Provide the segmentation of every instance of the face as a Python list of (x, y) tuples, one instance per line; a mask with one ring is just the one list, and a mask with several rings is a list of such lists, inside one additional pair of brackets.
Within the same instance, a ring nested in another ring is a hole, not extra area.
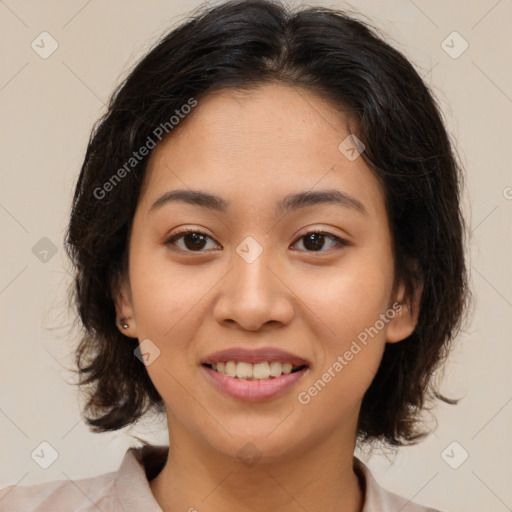
[[(272, 83), (244, 93), (226, 90), (204, 97), (178, 130), (153, 151), (135, 216), (129, 244), (129, 270), (116, 294), (117, 317), (130, 317), (129, 326), (122, 334), (138, 338), (144, 352), (150, 353), (146, 370), (165, 402), (171, 439), (186, 438), (223, 455), (235, 457), (246, 443), (252, 443), (262, 458), (287, 457), (318, 446), (328, 439), (346, 443), (355, 442), (360, 403), (377, 370), (386, 342), (399, 342), (413, 331), (415, 320), (405, 307), (392, 305), (403, 299), (401, 286), (394, 287), (392, 242), (381, 185), (359, 155), (350, 149), (348, 119), (327, 102), (305, 90)], [(210, 196), (190, 196), (192, 190)]]

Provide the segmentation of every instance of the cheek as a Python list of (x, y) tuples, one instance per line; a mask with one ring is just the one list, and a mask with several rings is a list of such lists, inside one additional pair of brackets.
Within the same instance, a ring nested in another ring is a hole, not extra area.
[[(349, 256), (338, 267), (327, 270), (321, 268), (316, 275), (312, 274), (306, 279), (296, 280), (297, 284), (302, 282), (299, 293), (301, 297), (308, 298), (304, 302), (314, 314), (315, 322), (318, 327), (316, 334), (323, 342), (324, 349), (328, 353), (341, 350), (367, 328), (373, 326), (387, 308), (393, 281), (392, 259), (388, 258), (377, 258), (370, 253), (365, 255), (362, 251)], [(381, 329), (384, 337), (386, 329)]]
[(377, 273), (373, 275), (367, 272), (360, 274), (352, 273), (333, 281), (321, 291), (317, 292), (311, 299), (321, 321), (317, 321), (319, 341), (316, 356), (317, 364), (310, 375), (298, 389), (296, 399), (301, 413), (301, 427), (306, 432), (317, 432), (319, 428), (318, 418), (322, 418), (322, 428), (326, 434), (337, 426), (343, 423), (344, 418), (357, 418), (359, 405), (379, 368), (386, 341), (386, 323), (382, 323), (380, 314), (385, 313), (389, 291), (384, 278)]
[[(338, 424), (343, 417), (350, 416), (350, 411), (356, 411), (366, 391), (370, 385), (379, 367), (386, 341), (387, 322), (380, 320), (387, 310), (394, 277), (392, 250), (385, 251), (383, 243), (378, 250), (352, 251), (338, 268), (329, 270), (318, 282), (318, 286), (309, 292), (310, 306), (317, 314), (316, 325), (320, 326), (317, 335), (320, 342), (319, 363), (310, 379), (302, 385), (296, 400), (304, 410), (304, 428), (312, 431), (316, 428), (314, 418), (323, 417), (326, 431)], [(351, 417), (358, 418), (356, 413)]]
[[(318, 274), (316, 288), (305, 284), (302, 293), (308, 297), (308, 306), (314, 313), (315, 335), (319, 341), (315, 355), (317, 364), (309, 379), (301, 386), (297, 398), (300, 407), (306, 407), (305, 421), (322, 415), (327, 423), (333, 426), (358, 406), (377, 372), (385, 346), (388, 317), (382, 322), (382, 315), (386, 314), (393, 281), (393, 261), (391, 255), (381, 251), (354, 251), (353, 256), (347, 257), (339, 267), (323, 274)], [(314, 421), (309, 427), (315, 428)]]
[(149, 377), (167, 405), (179, 411), (182, 405), (190, 402), (190, 398), (180, 384), (190, 381), (191, 369), (194, 365), (192, 346), (191, 342), (194, 338), (197, 328), (198, 309), (201, 305), (201, 298), (205, 293), (205, 284), (198, 285), (197, 276), (193, 275), (192, 267), (185, 267), (176, 272), (165, 258), (155, 258), (151, 252), (133, 252), (130, 264), (130, 278), (134, 312), (136, 319), (138, 337), (140, 341), (148, 339), (157, 347), (152, 349), (158, 356), (146, 367)]
[(165, 248), (143, 241), (136, 244), (134, 239), (130, 262), (130, 279), (134, 312), (136, 319), (138, 340), (150, 339), (160, 351), (158, 358), (147, 367), (148, 374), (166, 403), (176, 405), (178, 410), (182, 404), (190, 403), (190, 398), (179, 385), (190, 381), (192, 373), (197, 365), (197, 348), (195, 343), (201, 323), (211, 312), (211, 307), (208, 301), (209, 294), (219, 280), (219, 273), (206, 267), (199, 271), (197, 265), (185, 265), (172, 262)]
[[(198, 280), (197, 270), (192, 266), (179, 266), (171, 264), (165, 254), (165, 248), (134, 252), (130, 265), (130, 279), (132, 290), (134, 311), (136, 316), (139, 338), (143, 336), (163, 341), (170, 338), (179, 342), (183, 337), (177, 336), (175, 331), (182, 329), (186, 326), (190, 317), (195, 315), (194, 309), (200, 302), (208, 287), (208, 283), (204, 279)], [(212, 275), (212, 287), (215, 280)], [(209, 274), (203, 273), (204, 278)]]
[(197, 328), (198, 309), (201, 305), (201, 298), (205, 293), (205, 286), (197, 284), (197, 273), (195, 280), (192, 270), (185, 268), (173, 272), (170, 264), (163, 259), (158, 260), (149, 253), (145, 255), (142, 252), (131, 259), (131, 282), (134, 311), (137, 323), (137, 332), (139, 340), (150, 339), (158, 349), (158, 356), (146, 369), (151, 380), (163, 399), (168, 409), (183, 420), (190, 412), (189, 382), (194, 361), (191, 347)]

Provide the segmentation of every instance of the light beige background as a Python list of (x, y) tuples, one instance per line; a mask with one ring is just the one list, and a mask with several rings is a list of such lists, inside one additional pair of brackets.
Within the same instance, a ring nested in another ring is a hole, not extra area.
[[(89, 477), (117, 469), (126, 448), (134, 442), (126, 433), (91, 434), (80, 419), (76, 388), (66, 383), (74, 342), (67, 333), (66, 288), (70, 280), (62, 244), (72, 192), (93, 122), (97, 119), (115, 85), (165, 30), (182, 20), (200, 2), (192, 0), (112, 1), (86, 0), (51, 2), (5, 0), (0, 2), (2, 65), (0, 71), (0, 105), (2, 118), (0, 213), (2, 251), (0, 277), (0, 298), (2, 334), (0, 366), (0, 487), (17, 483), (25, 485), (58, 479)], [(472, 231), (470, 261), (476, 308), (471, 322), (460, 337), (447, 369), (443, 392), (464, 398), (458, 407), (440, 406), (435, 410), (440, 426), (421, 446), (402, 449), (392, 463), (384, 457), (373, 454), (368, 463), (382, 485), (409, 498), (455, 512), (504, 512), (512, 509), (510, 421), (512, 417), (512, 389), (509, 367), (512, 360), (512, 282), (510, 269), (512, 241), (512, 179), (510, 159), (512, 124), (512, 84), (510, 64), (512, 5), (510, 0), (453, 1), (399, 0), (354, 0), (350, 6), (366, 15), (387, 34), (391, 43), (411, 58), (436, 94), (467, 171), (466, 203)], [(166, 443), (165, 424), (147, 420), (132, 431), (155, 443)], [(37, 466), (30, 454), (45, 440), (58, 451), (58, 459), (46, 470)], [(60, 46), (51, 56), (44, 60), (30, 46), (42, 31), (48, 31)], [(441, 45), (454, 30), (470, 45), (464, 53), (454, 60)], [(42, 237), (48, 237), (58, 250), (45, 264), (31, 250)], [(457, 469), (452, 469), (444, 459), (457, 462), (466, 451), (470, 457)], [(309, 2), (328, 6), (347, 7), (345, 2)], [(459, 444), (443, 458), (440, 454), (455, 440)]]

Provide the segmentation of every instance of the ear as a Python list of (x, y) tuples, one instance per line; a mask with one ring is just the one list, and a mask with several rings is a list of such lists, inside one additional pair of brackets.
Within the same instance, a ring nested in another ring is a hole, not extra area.
[(405, 286), (401, 284), (391, 304), (390, 309), (395, 312), (394, 317), (389, 321), (386, 338), (387, 343), (395, 343), (403, 340), (412, 334), (416, 326), (419, 315), (422, 291), (423, 291), (423, 284), (418, 285), (411, 296), (406, 296), (405, 291)]
[(138, 338), (136, 320), (133, 308), (131, 290), (129, 280), (125, 275), (118, 274), (113, 280), (111, 287), (111, 292), (116, 311), (116, 324), (121, 333), (127, 337)]

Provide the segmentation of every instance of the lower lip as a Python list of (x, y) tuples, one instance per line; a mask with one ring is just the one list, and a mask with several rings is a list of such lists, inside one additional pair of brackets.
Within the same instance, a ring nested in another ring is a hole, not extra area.
[(249, 380), (233, 378), (213, 370), (203, 365), (202, 368), (208, 377), (218, 389), (233, 398), (249, 402), (258, 402), (268, 400), (276, 397), (291, 389), (303, 376), (309, 370), (307, 368), (288, 374), (284, 374), (279, 377), (271, 378), (264, 380)]

